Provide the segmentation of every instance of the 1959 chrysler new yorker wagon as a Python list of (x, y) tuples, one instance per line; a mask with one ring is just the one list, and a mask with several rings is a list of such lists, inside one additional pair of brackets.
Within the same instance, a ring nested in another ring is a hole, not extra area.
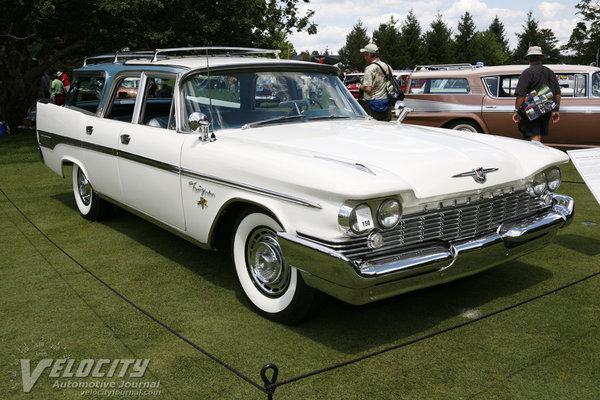
[(213, 249), (224, 239), (230, 244), (235, 268), (243, 292), (258, 312), (274, 320), (294, 324), (311, 312), (322, 292), (352, 304), (359, 305), (474, 274), (544, 246), (573, 218), (573, 199), (556, 193), (562, 180), (558, 166), (569, 161), (565, 153), (539, 144), (503, 137), (374, 120), (367, 116), (339, 79), (335, 67), (257, 56), (265, 50), (233, 48), (188, 48), (92, 57), (74, 72), (76, 76), (64, 106), (38, 103), (37, 136), (45, 164), (62, 177), (70, 164), (76, 205), (84, 218), (97, 219), (109, 201), (134, 212), (203, 247)]

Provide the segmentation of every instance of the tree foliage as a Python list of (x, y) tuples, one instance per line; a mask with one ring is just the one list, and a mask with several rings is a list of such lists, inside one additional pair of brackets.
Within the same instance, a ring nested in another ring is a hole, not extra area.
[(430, 26), (430, 30), (425, 33), (424, 42), (426, 53), (425, 63), (430, 64), (435, 64), (452, 63), (454, 59), (451, 48), (452, 42), (452, 34), (451, 30), (443, 19), (442, 15), (438, 13)]
[(313, 10), (301, 15), (297, 5), (310, 0), (196, 0), (104, 0), (100, 1), (88, 0), (69, 1), (65, 0), (22, 0), (16, 1), (2, 0), (0, 13), (0, 118), (14, 125), (19, 123), (38, 94), (40, 78), (46, 70), (59, 68), (70, 71), (85, 55), (116, 51), (125, 48), (139, 50), (165, 47), (218, 45), (278, 48), (284, 46), (289, 49), (285, 40), (287, 35), (293, 31), (305, 30), (316, 34), (316, 25), (312, 23)]
[(366, 66), (366, 63), (360, 51), (360, 49), (365, 47), (370, 41), (366, 27), (363, 25), (361, 19), (354, 26), (350, 33), (346, 37), (346, 44), (339, 51), (340, 62), (344, 65), (351, 68), (356, 68), (363, 71)]
[(381, 59), (395, 68), (400, 65), (402, 56), (401, 51), (401, 45), (400, 41), (401, 37), (401, 33), (397, 27), (398, 21), (391, 17), (390, 20), (386, 23), (379, 25), (378, 29), (373, 32), (373, 40), (379, 49)]
[(423, 42), (421, 26), (412, 10), (410, 10), (401, 26), (400, 32), (401, 34), (399, 43), (400, 45), (400, 53), (402, 57), (396, 68), (412, 68), (417, 64), (422, 63), (423, 53)]
[(509, 56), (510, 50), (508, 44), (508, 40), (506, 37), (504, 24), (500, 21), (497, 14), (494, 19), (490, 25), (488, 31), (496, 36), (496, 40), (501, 46), (502, 52)]
[(475, 34), (475, 24), (470, 13), (467, 10), (458, 23), (458, 32), (454, 40), (454, 45), (455, 57), (466, 62), (475, 63), (477, 58), (475, 54), (472, 41)]
[(531, 46), (540, 46), (545, 57), (545, 62), (550, 63), (556, 63), (560, 62), (560, 53), (557, 47), (558, 41), (551, 29), (540, 29), (537, 21), (533, 18), (533, 14), (530, 10), (527, 15), (527, 19), (521, 33), (516, 33), (519, 40), (516, 48), (513, 54), (513, 61), (517, 63), (526, 63), (527, 61), (526, 57), (527, 49)]
[(585, 64), (593, 62), (598, 63), (598, 53), (600, 50), (600, 1), (582, 0), (575, 6), (579, 10), (578, 14), (582, 17), (583, 21), (579, 22), (573, 30), (568, 43), (565, 46), (565, 50), (571, 50), (575, 53), (574, 62)]

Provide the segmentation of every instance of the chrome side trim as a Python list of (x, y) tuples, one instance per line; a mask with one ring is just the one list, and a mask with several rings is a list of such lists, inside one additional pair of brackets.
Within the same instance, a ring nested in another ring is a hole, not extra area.
[(210, 182), (225, 186), (239, 189), (263, 195), (274, 198), (280, 199), (297, 204), (318, 209), (322, 209), (322, 206), (316, 203), (312, 202), (293, 196), (273, 191), (255, 186), (222, 179), (208, 174), (202, 174), (183, 168), (180, 169), (181, 175), (184, 176)]
[(451, 103), (429, 100), (422, 100), (407, 98), (404, 101), (407, 107), (414, 109), (410, 114), (427, 113), (444, 113), (448, 112), (475, 113), (481, 113), (481, 105), (472, 105)]
[(255, 186), (241, 183), (220, 178), (211, 175), (198, 173), (178, 166), (144, 157), (104, 146), (102, 146), (44, 131), (38, 131), (40, 146), (53, 149), (59, 144), (66, 144), (120, 157), (135, 162), (176, 174), (246, 191), (282, 200), (304, 206), (318, 209), (322, 209), (321, 205), (297, 197)]
[(128, 160), (142, 164), (176, 174), (180, 174), (180, 168), (174, 165), (155, 160), (130, 153), (121, 151), (117, 151), (117, 156)]

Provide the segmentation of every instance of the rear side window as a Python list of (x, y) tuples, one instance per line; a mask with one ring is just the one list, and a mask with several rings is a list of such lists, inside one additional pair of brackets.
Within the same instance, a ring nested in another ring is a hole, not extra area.
[(561, 88), (561, 97), (587, 97), (587, 74), (574, 74), (557, 74), (557, 78), (559, 85)]
[(65, 102), (65, 107), (74, 108), (90, 114), (96, 114), (105, 85), (105, 78), (98, 76), (77, 76), (72, 84), (71, 88)]
[(426, 79), (414, 80), (411, 82), (410, 93), (415, 94), (466, 94), (470, 93), (470, 88), (466, 78), (436, 78), (432, 79)]
[(515, 92), (518, 80), (520, 75), (514, 75), (512, 76), (502, 76), (500, 79), (500, 83), (498, 93), (498, 97), (515, 97)]
[(140, 78), (138, 77), (127, 77), (120, 80), (115, 93), (110, 103), (108, 112), (106, 118), (127, 122), (132, 122), (133, 114), (139, 86)]
[(592, 76), (592, 96), (596, 97), (600, 97), (600, 72), (595, 72)]

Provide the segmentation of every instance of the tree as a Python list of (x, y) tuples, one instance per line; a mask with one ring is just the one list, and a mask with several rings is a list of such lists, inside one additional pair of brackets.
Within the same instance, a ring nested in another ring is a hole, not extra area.
[(501, 43), (497, 39), (497, 35), (489, 30), (482, 32), (475, 32), (471, 41), (473, 56), (475, 60), (483, 62), (486, 65), (502, 65), (509, 59), (509, 55), (504, 52)]
[(87, 0), (72, 1), (62, 0), (24, 0), (11, 2), (3, 0), (0, 8), (0, 120), (8, 121), (10, 125), (18, 125), (37, 97), (40, 79), (44, 72), (54, 67), (69, 71), (85, 56), (128, 48), (137, 50), (167, 47), (214, 45), (247, 46), (280, 48), (286, 36), (294, 30), (304, 30), (314, 34), (317, 28), (311, 21), (314, 12), (310, 11), (303, 15), (298, 11), (298, 3), (305, 0), (235, 0), (221, 1), (199, 0), (194, 2), (185, 0), (105, 0), (101, 1)]
[(455, 37), (454, 41), (455, 59), (461, 62), (475, 63), (477, 61), (473, 52), (472, 40), (475, 33), (475, 25), (471, 15), (467, 10), (458, 23), (458, 33)]
[(412, 68), (419, 63), (422, 63), (423, 53), (423, 38), (421, 32), (421, 27), (415, 15), (412, 10), (410, 10), (401, 26), (399, 43), (401, 59), (396, 68), (401, 68), (405, 67)]
[(340, 62), (347, 67), (352, 68), (356, 68), (362, 71), (366, 67), (366, 63), (360, 51), (360, 49), (365, 47), (370, 41), (368, 36), (366, 27), (364, 27), (360, 18), (358, 22), (353, 28), (351, 32), (346, 37), (346, 44), (339, 50)]
[(380, 50), (380, 55), (381, 59), (392, 66), (392, 68), (400, 68), (402, 60), (400, 39), (402, 38), (399, 30), (396, 26), (398, 22), (392, 16), (388, 22), (379, 25), (378, 29), (373, 32), (373, 40)]
[(510, 56), (510, 50), (508, 44), (508, 40), (506, 37), (504, 24), (500, 21), (497, 14), (494, 19), (490, 25), (488, 31), (496, 36), (496, 40), (501, 46), (502, 51), (507, 57)]
[(521, 33), (516, 33), (519, 40), (516, 48), (513, 54), (513, 61), (516, 63), (527, 63), (526, 55), (527, 53), (527, 49), (531, 46), (540, 46), (545, 57), (545, 62), (550, 63), (556, 63), (560, 61), (560, 55), (559, 50), (556, 46), (558, 42), (551, 29), (539, 29), (538, 22), (533, 18), (533, 14), (530, 10), (527, 15), (527, 19)]
[(430, 64), (450, 63), (454, 61), (451, 50), (452, 41), (451, 38), (451, 31), (443, 19), (441, 14), (437, 13), (435, 20), (430, 24), (431, 29), (425, 33), (424, 45), (426, 50), (425, 61)]
[(583, 21), (578, 22), (572, 33), (568, 43), (564, 47), (565, 50), (571, 50), (575, 52), (574, 61), (579, 63), (586, 64), (594, 61), (598, 64), (598, 53), (600, 49), (600, 1), (582, 0), (575, 6), (579, 10), (578, 14), (583, 18)]

